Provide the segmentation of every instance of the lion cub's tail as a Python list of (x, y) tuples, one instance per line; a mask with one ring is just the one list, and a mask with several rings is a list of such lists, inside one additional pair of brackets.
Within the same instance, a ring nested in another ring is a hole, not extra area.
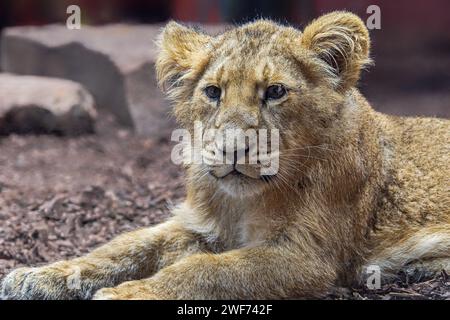
[(444, 270), (450, 274), (450, 224), (445, 225), (427, 227), (411, 233), (398, 242), (376, 253), (366, 264), (363, 270), (375, 267), (379, 268), (382, 279), (388, 280), (393, 278), (397, 275), (399, 271), (406, 267), (411, 266), (415, 268), (420, 266), (425, 271), (429, 274), (435, 274)]

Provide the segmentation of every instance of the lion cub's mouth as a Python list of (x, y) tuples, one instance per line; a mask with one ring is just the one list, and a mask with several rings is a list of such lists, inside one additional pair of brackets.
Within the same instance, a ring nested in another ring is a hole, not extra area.
[(240, 172), (235, 169), (234, 170), (227, 174), (227, 176), (238, 177), (242, 177), (246, 176), (246, 175)]
[(218, 179), (231, 178), (248, 178), (257, 180), (261, 179), (265, 179), (266, 176), (260, 174), (260, 168), (254, 166), (246, 165), (235, 164), (235, 165), (216, 167), (208, 171), (210, 174)]
[(229, 177), (237, 178), (241, 178), (245, 177), (254, 178), (251, 176), (247, 175), (242, 172), (238, 171), (237, 169), (233, 167), (233, 168), (226, 170), (228, 169), (223, 170), (225, 169), (219, 170), (221, 169), (213, 169), (208, 172), (213, 176), (218, 179), (223, 179)]

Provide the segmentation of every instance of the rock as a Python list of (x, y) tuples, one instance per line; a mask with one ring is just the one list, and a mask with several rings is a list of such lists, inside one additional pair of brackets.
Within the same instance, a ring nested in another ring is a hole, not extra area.
[[(155, 40), (163, 25), (136, 25), (114, 24), (102, 26), (84, 26), (79, 30), (68, 30), (65, 25), (50, 25), (42, 27), (16, 27), (6, 28), (2, 35), (1, 69), (8, 72), (59, 77), (73, 80), (83, 84), (93, 95), (98, 107), (112, 112), (120, 123), (133, 128), (139, 133), (156, 137), (168, 137), (174, 125), (173, 120), (169, 118), (170, 111), (162, 93), (157, 86), (154, 67), (156, 52)], [(206, 26), (209, 32), (216, 33), (224, 28), (224, 26)]]
[(153, 42), (159, 31), (160, 26), (124, 25), (110, 25), (97, 27), (83, 26), (81, 30), (70, 30), (62, 25), (51, 25), (42, 27), (17, 27), (7, 28), (2, 35), (2, 44), (1, 67), (3, 71), (24, 74), (42, 75), (70, 79), (81, 83), (92, 93), (99, 108), (107, 109), (114, 114), (120, 123), (135, 128), (137, 132), (145, 134), (159, 136), (171, 126), (168, 115), (169, 111), (168, 106), (156, 84), (154, 68), (155, 54), (155, 46)]
[(79, 84), (72, 81), (60, 79), (34, 76), (19, 76), (0, 72), (0, 134), (4, 135), (12, 133), (25, 134), (29, 133), (40, 134), (51, 134), (76, 135), (93, 132), (96, 115), (93, 98), (88, 91)]

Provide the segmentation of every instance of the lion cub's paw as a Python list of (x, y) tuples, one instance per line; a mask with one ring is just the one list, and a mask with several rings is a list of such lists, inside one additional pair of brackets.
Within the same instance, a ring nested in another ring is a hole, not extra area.
[(79, 277), (72, 272), (53, 266), (44, 266), (46, 267), (31, 268), (26, 267), (17, 269), (8, 274), (3, 280), (0, 286), (0, 298), (5, 300), (10, 299), (36, 300), (45, 299), (72, 299), (81, 298), (80, 291)]
[(121, 294), (117, 289), (113, 288), (104, 288), (99, 290), (94, 294), (94, 295), (92, 299), (95, 300), (123, 300), (130, 299), (130, 297), (125, 297), (125, 295)]
[(158, 294), (154, 292), (148, 287), (143, 288), (142, 286), (138, 285), (133, 285), (138, 281), (131, 281), (113, 288), (104, 288), (99, 290), (94, 294), (93, 299), (96, 300), (156, 300), (167, 299), (168, 297)]

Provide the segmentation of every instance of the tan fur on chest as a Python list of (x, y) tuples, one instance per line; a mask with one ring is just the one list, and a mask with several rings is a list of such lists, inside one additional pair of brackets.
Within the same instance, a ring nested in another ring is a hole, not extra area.
[[(239, 200), (225, 197), (216, 200), (220, 204), (212, 206), (215, 210), (210, 212), (209, 208), (203, 211), (198, 210), (198, 206), (192, 209), (193, 204), (189, 201), (184, 203), (175, 209), (173, 213), (193, 230), (202, 234), (211, 242), (223, 249), (234, 249), (247, 246), (253, 246), (259, 244), (268, 239), (271, 235), (275, 226), (272, 215), (263, 213), (269, 211), (256, 204), (252, 199)], [(258, 201), (262, 206), (264, 201)]]

